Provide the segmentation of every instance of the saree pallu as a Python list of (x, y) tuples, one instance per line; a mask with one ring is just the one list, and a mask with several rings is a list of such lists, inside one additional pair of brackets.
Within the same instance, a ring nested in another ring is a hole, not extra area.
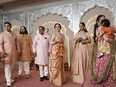
[(116, 52), (116, 41), (112, 41), (114, 42), (110, 45), (111, 51), (110, 49), (110, 54), (105, 53), (101, 58), (98, 58), (97, 55), (98, 52), (97, 47), (98, 49), (97, 44), (94, 44), (93, 52), (91, 60), (91, 63), (90, 72), (87, 74), (83, 84), (82, 83), (82, 87), (115, 87), (116, 85), (116, 79), (115, 81), (116, 75), (116, 68), (115, 70), (116, 66), (116, 59), (115, 61), (116, 56), (115, 58)]
[(65, 80), (64, 73), (64, 62), (63, 57), (64, 53), (64, 49), (61, 45), (60, 43), (56, 43), (58, 44), (52, 45), (51, 49), (51, 53), (49, 61), (49, 66), (50, 78), (50, 82), (54, 84), (55, 85), (61, 86), (63, 84)]

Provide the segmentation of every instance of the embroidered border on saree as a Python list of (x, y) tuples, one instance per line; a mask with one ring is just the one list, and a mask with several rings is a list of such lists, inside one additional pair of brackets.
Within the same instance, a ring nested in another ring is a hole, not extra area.
[(113, 66), (113, 76), (115, 80), (116, 76), (116, 65), (115, 67), (116, 63), (115, 55), (116, 53), (116, 41), (113, 41), (111, 45), (110, 43), (110, 49), (111, 47), (110, 54), (110, 58), (103, 72), (103, 76), (102, 74), (101, 78), (98, 77), (95, 71), (96, 68), (95, 67), (96, 60), (97, 56), (98, 48), (97, 50), (97, 45), (95, 42), (93, 49), (92, 57), (90, 61), (91, 64), (90, 69), (91, 77), (95, 83), (99, 84), (100, 83), (104, 81), (104, 79), (105, 81), (110, 71), (112, 66)]

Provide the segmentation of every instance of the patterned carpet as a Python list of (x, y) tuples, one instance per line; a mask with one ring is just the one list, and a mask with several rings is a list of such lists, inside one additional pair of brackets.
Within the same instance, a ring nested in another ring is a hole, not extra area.
[[(31, 72), (31, 78), (30, 79), (26, 79), (25, 77), (25, 73), (23, 73), (23, 76), (19, 79), (15, 79), (15, 82), (12, 87), (58, 87), (54, 85), (49, 83), (49, 81), (45, 81), (41, 82), (39, 80), (39, 71), (37, 71), (34, 69), (32, 69)], [(81, 85), (82, 84), (78, 84), (71, 81), (71, 72), (72, 71), (68, 70), (65, 72), (66, 76), (66, 81), (64, 85), (60, 87), (80, 87)], [(4, 68), (2, 64), (0, 64), (0, 87), (6, 87), (6, 84), (4, 74)], [(13, 75), (12, 75), (14, 79), (17, 75), (17, 66), (15, 66), (13, 71)]]

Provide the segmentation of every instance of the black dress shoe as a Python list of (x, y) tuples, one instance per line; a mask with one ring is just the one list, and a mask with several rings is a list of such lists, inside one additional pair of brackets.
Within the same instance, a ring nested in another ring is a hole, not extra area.
[(48, 80), (50, 79), (46, 76), (44, 76), (45, 81), (46, 80)]
[(42, 77), (41, 76), (40, 81), (44, 81), (44, 77)]

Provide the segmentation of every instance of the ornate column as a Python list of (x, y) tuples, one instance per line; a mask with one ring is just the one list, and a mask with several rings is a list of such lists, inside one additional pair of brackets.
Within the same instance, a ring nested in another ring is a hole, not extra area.
[(73, 30), (75, 35), (78, 31), (79, 29), (80, 18), (81, 16), (79, 10), (79, 4), (77, 3), (73, 3), (73, 10), (72, 8), (73, 16)]

